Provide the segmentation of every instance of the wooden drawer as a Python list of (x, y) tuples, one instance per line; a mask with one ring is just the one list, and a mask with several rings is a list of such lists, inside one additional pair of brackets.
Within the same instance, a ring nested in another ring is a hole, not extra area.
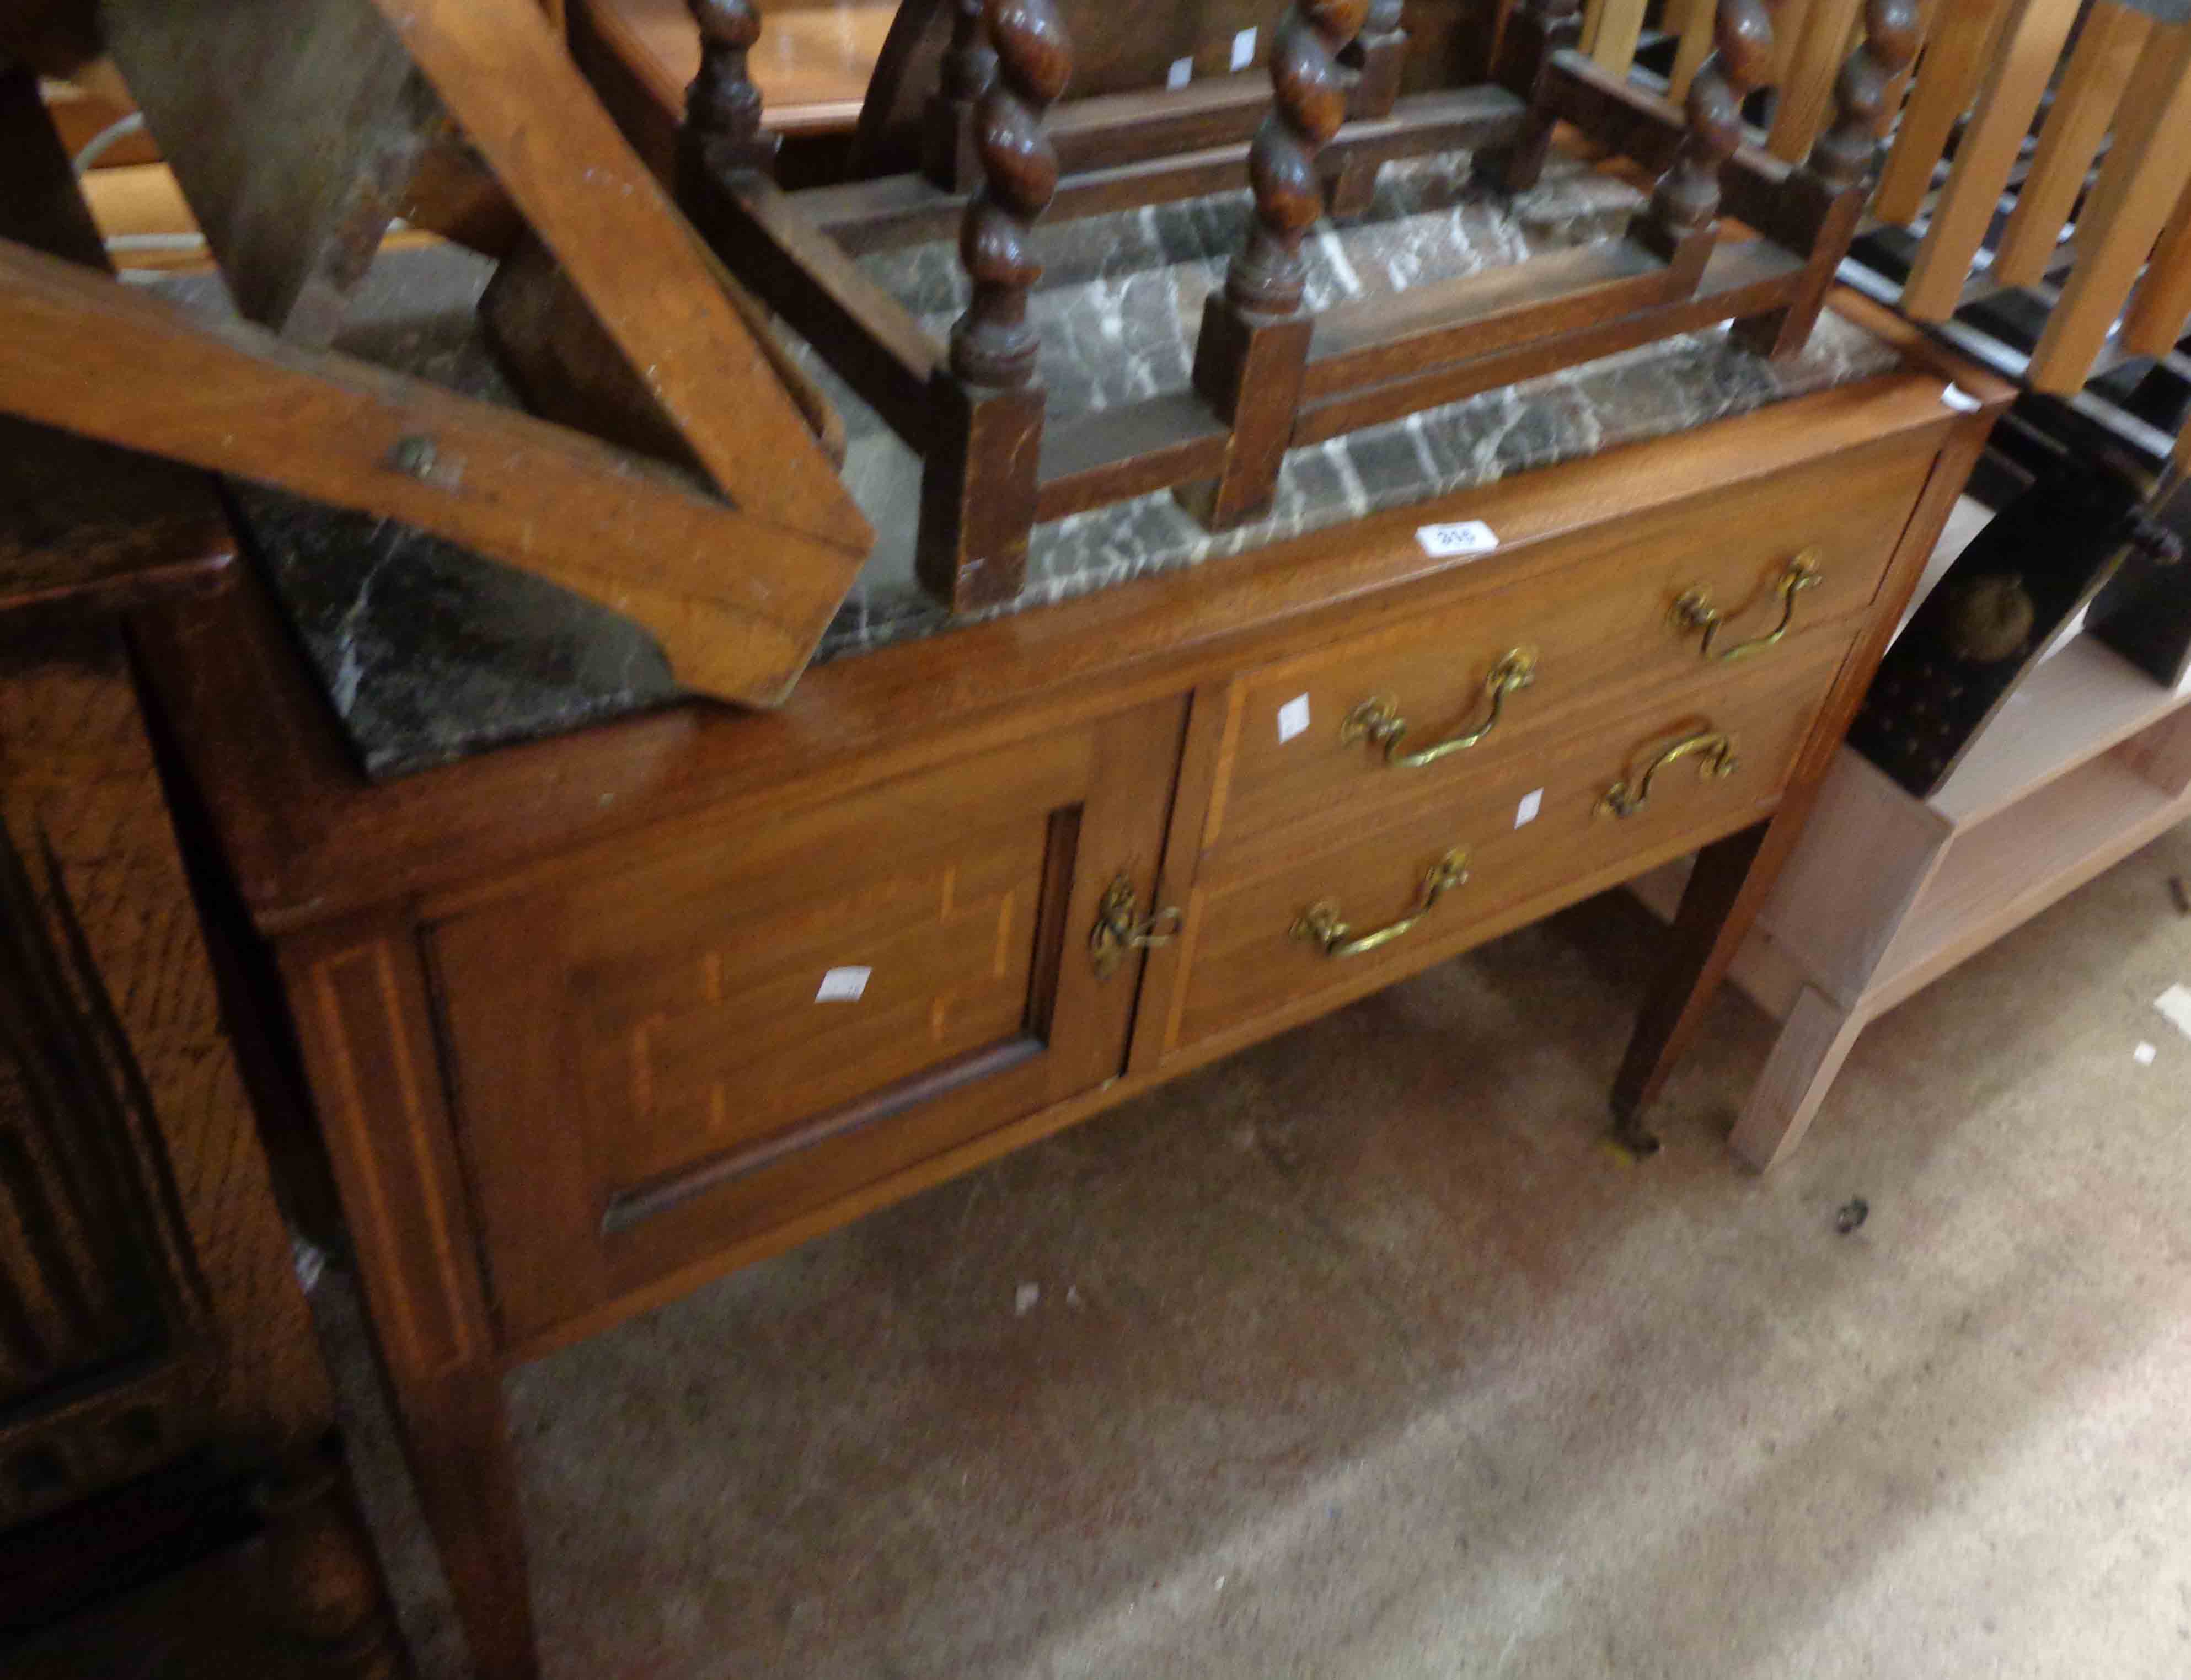
[[(1345, 840), (1302, 842), (1286, 834), (1204, 858), (1202, 874), (1187, 896), (1182, 939), (1152, 974), (1152, 994), (1169, 992), (1158, 1056), (1219, 1034), (1255, 1037), (1258, 1023), (1283, 1024), (1370, 989), (1762, 817), (1784, 785), (1848, 644), (1818, 636), (1794, 657), (1665, 691), (1648, 706), (1600, 705), (1534, 746), (1378, 818)], [(1358, 954), (1332, 955), (1315, 935), (1319, 906), (1355, 940), (1420, 911), (1409, 930)], [(1636, 786), (1658, 753), (1682, 742), (1695, 743), (1652, 776), (1647, 800), (1625, 817), (1611, 815), (1602, 803), (1616, 783)], [(1426, 897), (1431, 874), (1452, 853), (1465, 852), (1465, 881)], [(1723, 777), (1702, 773), (1712, 759), (1698, 737), (1730, 737), (1737, 768)]]
[[(1836, 461), (1806, 466), (1678, 511), (1630, 521), (1574, 559), (1380, 631), (1251, 673), (1238, 686), (1204, 842), (1242, 840), (1319, 811), (1358, 812), (1365, 802), (1414, 797), (1422, 785), (1458, 785), (1505, 755), (1529, 747), (1619, 686), (1649, 687), (1703, 669), (1699, 633), (1679, 627), (1670, 610), (1685, 594), (1701, 588), (1726, 615), (1714, 652), (1771, 631), (1780, 618), (1779, 580), (1797, 555), (1814, 554), (1817, 581), (1794, 597), (1794, 634), (1736, 663), (1745, 669), (1795, 659), (1810, 634), (1843, 625), (1871, 602), (1932, 459), (1926, 453), (1875, 447)], [(1408, 726), (1397, 748), (1404, 755), (1480, 727), (1490, 715), (1487, 679), (1517, 649), (1534, 656), (1533, 681), (1503, 698), (1500, 722), (1480, 743), (1419, 768), (1392, 765), (1383, 748), (1347, 725), (1365, 703), (1386, 698)]]
[(1096, 1086), (1121, 1071), (1138, 967), (1096, 978), (1086, 946), (1104, 888), (1122, 872), (1146, 903), (1157, 863), (1182, 707), (1169, 701), (769, 821), (726, 810), (635, 840), (584, 875), (451, 918), (431, 932), (458, 1089), (459, 1133), (477, 1185), (498, 1306), (515, 1335), (533, 1335), (1017, 1117)]

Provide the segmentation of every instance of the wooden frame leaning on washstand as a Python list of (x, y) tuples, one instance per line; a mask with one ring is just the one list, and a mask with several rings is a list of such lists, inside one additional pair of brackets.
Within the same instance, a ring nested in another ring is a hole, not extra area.
[[(832, 458), (834, 414), (737, 293), (594, 98), (534, 0), (103, 0), (103, 34), (202, 229), (242, 322), (209, 319), (14, 240), (0, 241), (0, 413), (262, 484), (409, 525), (620, 612), (650, 631), (687, 688), (746, 705), (778, 705), (804, 670), (873, 543)], [(344, 314), (398, 209), (498, 260), (481, 312), (505, 367), (537, 411), (529, 416), (332, 350)], [(20, 147), (0, 152), (5, 189), (30, 201), (74, 187), (33, 180)], [(34, 89), (11, 101), (14, 122), (47, 128)]]
[[(1886, 99), (1915, 43), (1915, 0), (1867, 0), (1865, 35), (1836, 84), (1837, 117), (1799, 166), (1742, 145), (1741, 105), (1774, 61), (1767, 0), (1718, 0), (1715, 53), (1691, 82), (1684, 116), (1577, 52), (1579, 0), (1525, 0), (1511, 19), (1496, 82), (1400, 97), (1406, 37), (1392, 0), (1295, 0), (1278, 26), (1268, 91), (1238, 76), (1171, 93), (1112, 94), (1054, 105), (1072, 77), (1071, 49), (1053, 0), (909, 0), (869, 91), (870, 111), (904, 105), (903, 67), (924, 61), (919, 41), (948, 28), (937, 85), (925, 104), (922, 171), (797, 193), (779, 190), (747, 59), (761, 28), (751, 0), (688, 0), (703, 37), (678, 152), (680, 202), (728, 267), (813, 346), (925, 461), (917, 570), (930, 591), (961, 610), (1000, 604), (1020, 592), (1034, 524), (1167, 487), (1212, 529), (1238, 525), (1268, 509), (1283, 452), (1722, 320), (1766, 355), (1789, 355), (1806, 342), (1858, 218)], [(1534, 185), (1559, 121), (1660, 176), (1624, 237), (1316, 315), (1303, 310), (1300, 244), (1320, 215), (1365, 208), (1383, 162), (1462, 147), (1494, 155), (1510, 191)], [(1032, 241), (1038, 219), (1083, 217), (1236, 189), (1246, 181), (1255, 194), (1251, 230), (1202, 322), (1190, 389), (1085, 415), (1046, 419), (1027, 303), (1042, 270)], [(946, 237), (955, 230), (973, 287), (972, 304), (941, 345), (852, 260), (858, 253)], [(1760, 237), (1721, 243), (1722, 208)]]

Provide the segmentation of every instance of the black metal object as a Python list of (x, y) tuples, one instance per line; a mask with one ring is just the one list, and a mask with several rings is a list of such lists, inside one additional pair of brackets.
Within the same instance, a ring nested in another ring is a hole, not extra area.
[[(1851, 728), (1848, 742), (1915, 796), (1927, 797), (1946, 781), (1977, 735), (2042, 656), (2057, 633), (2080, 610), (2092, 606), (2133, 551), (2146, 552), (2153, 538), (2139, 486), (2066, 453), (2040, 470), (1963, 551), (1907, 624), (1883, 661)], [(2135, 595), (2118, 599), (2114, 611), (2129, 623), (2141, 624), (2154, 615), (2137, 609)], [(2177, 604), (2191, 609), (2178, 589)]]

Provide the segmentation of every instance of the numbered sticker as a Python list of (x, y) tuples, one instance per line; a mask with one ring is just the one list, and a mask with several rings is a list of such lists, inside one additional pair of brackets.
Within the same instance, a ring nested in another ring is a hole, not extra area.
[(1177, 90), (1189, 86), (1192, 75), (1192, 60), (1191, 57), (1183, 57), (1172, 61), (1168, 69), (1165, 84), (1169, 90)]
[(1490, 553), (1499, 546), (1499, 540), (1490, 527), (1480, 520), (1424, 526), (1417, 529), (1416, 538), (1424, 552), (1432, 557), (1473, 556)]
[(866, 966), (843, 966), (829, 969), (823, 977), (815, 999), (816, 1003), (858, 1000), (862, 995), (871, 977), (872, 969)]
[(1311, 716), (1309, 697), (1304, 693), (1283, 703), (1278, 711), (1278, 734), (1279, 742), (1282, 745), (1306, 732), (1310, 728)]
[(1514, 823), (1516, 829), (1527, 825), (1535, 820), (1539, 814), (1545, 789), (1541, 788), (1528, 792), (1519, 802)]
[(1962, 413), (1976, 412), (1983, 406), (1981, 400), (1951, 383), (1944, 387), (1941, 396), (1942, 403), (1952, 409)]
[(1237, 31), (1232, 41), (1230, 64), (1231, 69), (1236, 71), (1248, 68), (1253, 62), (1258, 34), (1257, 28), (1250, 27)]

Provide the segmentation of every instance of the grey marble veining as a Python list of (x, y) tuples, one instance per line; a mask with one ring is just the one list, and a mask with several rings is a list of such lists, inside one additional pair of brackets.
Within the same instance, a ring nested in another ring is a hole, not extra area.
[[(395, 523), (336, 512), (268, 491), (242, 494), (250, 539), (366, 769), (375, 776), (401, 775), (514, 741), (557, 733), (681, 698), (657, 648), (630, 623), (549, 584)], [(1213, 535), (1161, 493), (1038, 527), (1024, 594), (1002, 612), (1038, 608), (1161, 571), (1205, 563), (1329, 526), (1751, 410), (1885, 371), (1897, 361), (1891, 348), (1830, 316), (1801, 355), (1775, 366), (1739, 349), (1719, 330), (1667, 340), (1289, 454), (1271, 516), (1252, 526)], [(1052, 413), (1083, 413), (1186, 387), (1203, 304), (1245, 232), (1248, 199), (1241, 193), (1059, 225), (1041, 234), (1046, 275), (1033, 305)], [(1369, 215), (1310, 241), (1308, 300), (1317, 309), (1388, 293), (1614, 233), (1637, 201), (1629, 189), (1570, 167), (1550, 171), (1539, 189), (1509, 201), (1473, 183), (1465, 156), (1390, 167)], [(846, 485), (878, 531), (878, 544), (821, 643), (817, 662), (846, 658), (967, 624), (927, 597), (912, 574), (919, 461), (823, 369), (846, 419)], [(511, 400), (473, 323), (487, 265), (458, 252), (392, 253), (376, 265), (342, 345), (492, 400)], [(941, 338), (964, 303), (964, 282), (950, 244), (870, 256), (864, 265)]]

